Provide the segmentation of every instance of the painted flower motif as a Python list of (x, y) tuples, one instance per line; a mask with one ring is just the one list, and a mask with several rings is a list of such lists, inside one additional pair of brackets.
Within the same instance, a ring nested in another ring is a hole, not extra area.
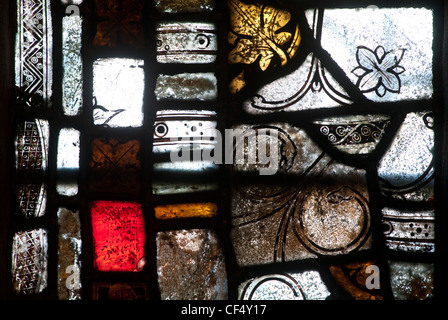
[(374, 51), (364, 46), (359, 46), (356, 53), (356, 58), (359, 66), (352, 70), (352, 73), (356, 75), (358, 79), (356, 84), (362, 92), (370, 92), (375, 91), (379, 97), (383, 97), (387, 91), (394, 93), (399, 93), (401, 86), (399, 75), (405, 71), (403, 67), (399, 65), (406, 49), (401, 49), (389, 51), (386, 52), (382, 46), (378, 46)]

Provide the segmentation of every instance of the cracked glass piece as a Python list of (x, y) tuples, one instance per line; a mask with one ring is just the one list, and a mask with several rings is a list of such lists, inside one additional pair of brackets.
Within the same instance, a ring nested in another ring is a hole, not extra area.
[(217, 205), (214, 203), (186, 203), (184, 204), (178, 204), (166, 205), (158, 206), (154, 208), (155, 212), (155, 217), (158, 219), (189, 218), (196, 217), (213, 217), (217, 215), (218, 209)]
[[(238, 263), (243, 266), (290, 261), (329, 255), (339, 255), (369, 248), (371, 244), (369, 199), (365, 171), (339, 163), (323, 152), (306, 134), (304, 130), (284, 125), (278, 128), (289, 135), (287, 142), (283, 143), (284, 155), (281, 164), (282, 172), (297, 176), (297, 179), (281, 184), (270, 181), (249, 182), (242, 178), (235, 177), (231, 192), (232, 196), (232, 222), (231, 237)], [(245, 171), (243, 166), (240, 171)]]
[(227, 299), (227, 279), (226, 268), (224, 258), (217, 236), (213, 231), (204, 229), (194, 229), (190, 230), (180, 230), (159, 232), (156, 237), (157, 247), (157, 265), (159, 286), (162, 300), (223, 300)]
[(34, 229), (32, 230), (16, 232), (13, 237), (12, 252), (12, 273), (13, 287), (14, 291), (20, 294), (27, 294), (40, 293), (47, 287), (48, 249), (47, 231), (43, 229)]
[(123, 47), (130, 46), (136, 48), (140, 48), (144, 46), (144, 33), (142, 21), (145, 2), (144, 0), (126, 0), (122, 1), (116, 0), (95, 0), (95, 10), (97, 22), (96, 33), (92, 44), (97, 47)]
[(23, 102), (26, 106), (36, 107), (41, 105), (50, 106), (50, 100), (52, 93), (52, 73), (53, 69), (52, 54), (52, 26), (50, 6), (50, 0), (17, 0), (17, 23), (15, 69), (15, 84), (21, 91)]
[(408, 113), (397, 133), (389, 148), (380, 161), (378, 167), (378, 175), (380, 179), (380, 186), (383, 194), (387, 196), (399, 199), (414, 201), (427, 201), (432, 199), (434, 195), (434, 171), (433, 160), (434, 134), (433, 125), (434, 121), (432, 112), (413, 112)]
[[(383, 300), (383, 295), (381, 291), (381, 279), (380, 274), (376, 280), (374, 278), (375, 268), (378, 268), (378, 272), (380, 272), (376, 262), (372, 260), (370, 261), (359, 261), (351, 262), (339, 265), (331, 265), (329, 268), (331, 274), (340, 287), (356, 300)], [(373, 286), (368, 289), (367, 284)]]
[(295, 273), (273, 274), (266, 275), (248, 280), (239, 285), (238, 290), (239, 300), (325, 300), (330, 294), (325, 284), (322, 280), (318, 271), (306, 271), (305, 272)]
[(48, 121), (39, 119), (29, 121), (25, 121), (19, 124), (18, 129), (16, 143), (16, 168), (20, 171), (26, 171), (30, 170), (35, 171), (45, 171), (48, 165), (49, 126)]
[(81, 268), (81, 262), (80, 258), (81, 254), (81, 225), (78, 211), (65, 208), (59, 208), (57, 213), (58, 217), (58, 273), (58, 300), (81, 300), (81, 280), (80, 276)]
[(157, 62), (162, 63), (181, 63), (188, 64), (197, 63), (201, 64), (206, 63), (213, 63), (216, 59), (218, 43), (217, 38), (216, 28), (213, 23), (195, 22), (167, 22), (158, 24), (156, 30), (157, 58)]
[(142, 125), (143, 121), (143, 102), (144, 82), (145, 78), (143, 66), (143, 60), (122, 58), (102, 58), (96, 60), (93, 64), (93, 120), (95, 125), (114, 127), (138, 127)]
[(195, 12), (212, 11), (215, 7), (215, 0), (160, 0), (156, 0), (155, 5), (156, 9), (160, 12), (168, 13), (191, 12)]
[(72, 128), (64, 128), (60, 130), (58, 144), (57, 167), (58, 172), (56, 189), (59, 194), (67, 196), (75, 196), (78, 192), (78, 187), (77, 182), (79, 166), (80, 140), (80, 132)]
[(92, 224), (94, 255), (94, 265), (97, 270), (102, 271), (142, 271), (146, 261), (144, 254), (145, 236), (143, 212), (140, 204), (131, 202), (109, 201), (94, 201), (90, 207)]
[(157, 100), (213, 100), (217, 98), (217, 79), (213, 73), (181, 73), (183, 74), (169, 75), (159, 75), (156, 82), (155, 93)]
[(433, 210), (425, 211), (407, 211), (390, 208), (384, 208), (382, 211), (382, 223), (384, 227), (384, 234), (387, 247), (393, 250), (409, 252), (434, 252), (435, 248), (435, 215)]
[(370, 7), (351, 9), (325, 9), (323, 16), (321, 43), (324, 50), (326, 50), (354, 84), (362, 91), (367, 98), (375, 102), (390, 101), (427, 99), (432, 97), (433, 93), (433, 50), (433, 10), (425, 8), (379, 8)]
[(100, 283), (93, 283), (92, 288), (92, 300), (123, 300), (127, 301), (132, 300), (149, 300), (149, 288), (146, 284), (142, 283), (112, 282), (104, 282)]
[(433, 298), (434, 280), (434, 265), (430, 263), (421, 263), (397, 261), (390, 261), (389, 263), (390, 283), (393, 295), (396, 300), (428, 300)]
[(91, 144), (92, 152), (92, 157), (90, 163), (90, 188), (93, 190), (106, 190), (110, 192), (121, 192), (125, 191), (130, 192), (136, 192), (140, 185), (141, 164), (140, 155), (140, 141), (136, 140), (119, 139), (111, 138), (97, 138), (92, 140)]
[(319, 130), (320, 134), (327, 138), (328, 142), (333, 146), (339, 150), (349, 154), (367, 154), (372, 152), (376, 148), (382, 137), (390, 121), (390, 116), (382, 115), (351, 115), (353, 116), (341, 117), (335, 117), (314, 121), (315, 127)]
[(63, 43), (62, 53), (63, 67), (62, 94), (62, 104), (64, 115), (72, 116), (80, 114), (82, 108), (83, 96), (83, 86), (82, 69), (83, 69), (81, 53), (82, 41), (81, 43), (82, 27), (82, 19), (80, 15), (72, 15), (63, 17), (62, 23), (63, 23), (62, 39)]

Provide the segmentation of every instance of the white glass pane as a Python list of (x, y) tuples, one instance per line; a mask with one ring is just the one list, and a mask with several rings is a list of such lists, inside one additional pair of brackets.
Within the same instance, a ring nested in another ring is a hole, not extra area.
[(58, 177), (57, 190), (59, 194), (69, 196), (76, 195), (78, 191), (77, 180), (76, 179), (79, 167), (80, 139), (80, 135), (79, 131), (71, 128), (62, 128), (59, 134), (57, 163)]
[(143, 119), (143, 114), (142, 109), (143, 103), (144, 79), (143, 60), (114, 58), (106, 58), (96, 60), (93, 65), (93, 93), (94, 103), (93, 110), (94, 124), (112, 127), (137, 127), (142, 125)]

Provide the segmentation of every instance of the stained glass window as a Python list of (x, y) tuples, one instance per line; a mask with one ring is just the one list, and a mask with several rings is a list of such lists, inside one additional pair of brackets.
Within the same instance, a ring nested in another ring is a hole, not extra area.
[(11, 42), (11, 74), (8, 78), (15, 98), (1, 110), (6, 129), (0, 128), (1, 141), (11, 141), (0, 161), (2, 172), (9, 171), (7, 193), (3, 198), (7, 209), (0, 215), (6, 255), (7, 286), (0, 293), (14, 299), (108, 300), (430, 300), (442, 297), (446, 259), (444, 201), (448, 168), (443, 158), (447, 131), (444, 98), (444, 4), (421, 1), (367, 5), (363, 2), (332, 1), (156, 0), (16, 0), (14, 22), (15, 33)]

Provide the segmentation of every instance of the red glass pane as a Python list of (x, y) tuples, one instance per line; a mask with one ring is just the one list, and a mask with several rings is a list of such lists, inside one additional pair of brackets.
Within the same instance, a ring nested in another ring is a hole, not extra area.
[(145, 241), (144, 222), (141, 205), (133, 202), (98, 201), (91, 203), (91, 213), (94, 249), (94, 264), (96, 269), (102, 271), (140, 271), (145, 261), (144, 254), (144, 245)]

